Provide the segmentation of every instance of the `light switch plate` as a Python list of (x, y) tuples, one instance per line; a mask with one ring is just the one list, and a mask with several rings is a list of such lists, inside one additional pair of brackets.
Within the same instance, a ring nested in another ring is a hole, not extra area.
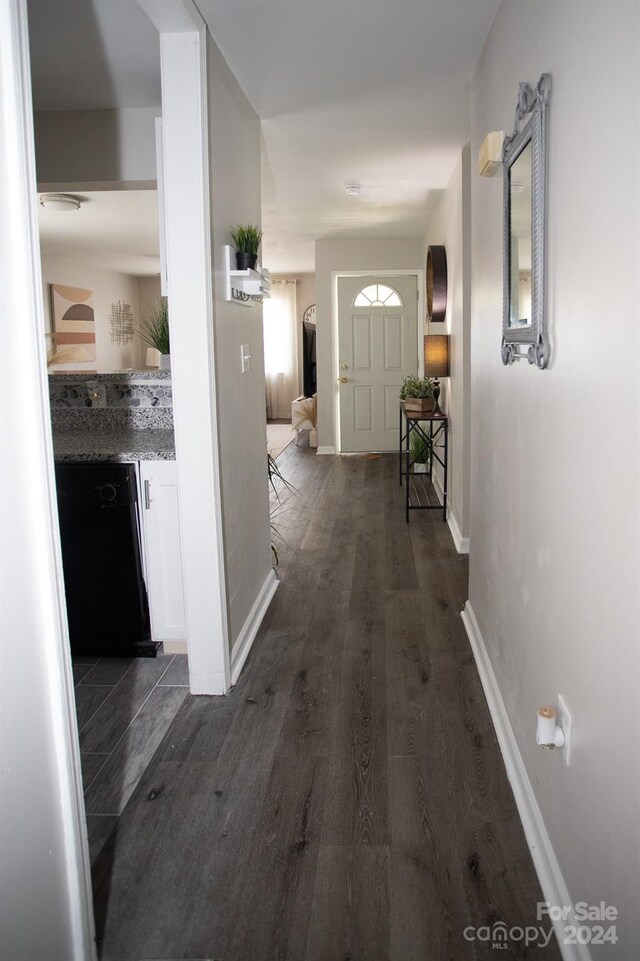
[(250, 349), (248, 344), (243, 344), (245, 345), (241, 345), (241, 370), (243, 374), (249, 371), (251, 367), (251, 358)]

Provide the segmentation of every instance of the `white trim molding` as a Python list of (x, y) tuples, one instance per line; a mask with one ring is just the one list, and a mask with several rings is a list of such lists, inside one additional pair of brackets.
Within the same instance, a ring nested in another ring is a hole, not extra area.
[(470, 549), (470, 541), (468, 536), (463, 536), (461, 532), (456, 517), (450, 509), (448, 511), (448, 523), (457, 552), (461, 554), (468, 554)]
[[(451, 509), (450, 500), (448, 500), (447, 509), (447, 522), (450, 529), (456, 550), (459, 554), (468, 554), (470, 547), (469, 537), (463, 536), (456, 518)], [(444, 496), (444, 492), (441, 479), (439, 474), (434, 472), (432, 478), (433, 486), (442, 503)]]
[(231, 684), (235, 685), (250, 651), (260, 626), (271, 601), (280, 584), (272, 568), (267, 576), (243, 626), (238, 637), (234, 643), (231, 654)]
[[(470, 642), (504, 761), (508, 778), (512, 789), (529, 848), (545, 900), (552, 905), (569, 906), (573, 904), (533, 789), (525, 763), (517, 743), (492, 665), (470, 601), (467, 601), (461, 616)], [(566, 925), (574, 923), (574, 919), (570, 916), (567, 920), (554, 922), (560, 950), (564, 961), (591, 961), (591, 955), (586, 945), (563, 943)]]
[(316, 449), (316, 455), (336, 455), (336, 450), (335, 446), (321, 446)]
[(2, 955), (7, 958), (63, 958), (72, 961), (93, 961), (96, 955), (90, 868), (60, 542), (46, 363), (44, 310), (37, 212), (37, 190), (26, 0), (0, 0), (0, 180), (5, 187), (0, 225), (0, 316), (2, 320), (2, 350), (0, 354), (0, 438), (7, 466), (1, 473), (0, 522), (0, 578), (3, 588), (1, 625), (2, 671), (0, 675), (2, 802), (0, 841), (3, 854)]
[(169, 641), (163, 641), (163, 652), (166, 654), (188, 654), (188, 646), (186, 640), (171, 640)]

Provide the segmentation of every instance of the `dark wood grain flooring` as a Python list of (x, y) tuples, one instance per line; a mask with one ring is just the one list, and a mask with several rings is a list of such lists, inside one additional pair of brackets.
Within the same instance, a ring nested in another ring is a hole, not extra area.
[[(102, 959), (217, 959), (221, 961), (464, 961), (500, 957), (555, 960), (561, 957), (554, 942), (545, 949), (515, 941), (502, 951), (464, 936), (467, 928), (502, 921), (508, 926), (535, 924), (536, 902), (542, 899), (459, 612), (467, 597), (467, 562), (455, 552), (447, 526), (437, 513), (415, 513), (407, 526), (395, 458), (325, 457), (291, 445), (278, 463), (301, 494), (287, 499), (278, 512), (281, 583), (236, 688), (225, 698), (186, 697), (97, 859), (94, 871), (96, 922)], [(89, 727), (85, 741), (96, 750), (107, 741)]]

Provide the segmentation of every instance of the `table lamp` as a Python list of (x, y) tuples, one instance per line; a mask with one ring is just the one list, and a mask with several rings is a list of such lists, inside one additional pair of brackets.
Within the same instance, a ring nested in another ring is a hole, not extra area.
[(425, 335), (424, 340), (424, 371), (425, 377), (434, 378), (434, 395), (435, 407), (433, 413), (439, 416), (445, 416), (438, 403), (440, 392), (439, 377), (449, 377), (449, 335), (439, 335)]

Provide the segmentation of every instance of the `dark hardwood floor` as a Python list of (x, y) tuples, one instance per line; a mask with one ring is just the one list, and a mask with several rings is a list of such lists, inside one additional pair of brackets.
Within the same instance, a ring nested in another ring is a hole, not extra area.
[(415, 513), (407, 526), (395, 458), (325, 457), (291, 444), (277, 463), (299, 491), (277, 510), (281, 583), (237, 686), (224, 698), (186, 697), (94, 867), (96, 921), (102, 959), (206, 959), (226, 961), (458, 961), (489, 958), (560, 959), (555, 941), (545, 948), (513, 940), (499, 952), (488, 942), (467, 939), (465, 929), (503, 921), (507, 927), (536, 925), (536, 902), (542, 899), (460, 615), (467, 593), (467, 560), (457, 554), (439, 513)]

